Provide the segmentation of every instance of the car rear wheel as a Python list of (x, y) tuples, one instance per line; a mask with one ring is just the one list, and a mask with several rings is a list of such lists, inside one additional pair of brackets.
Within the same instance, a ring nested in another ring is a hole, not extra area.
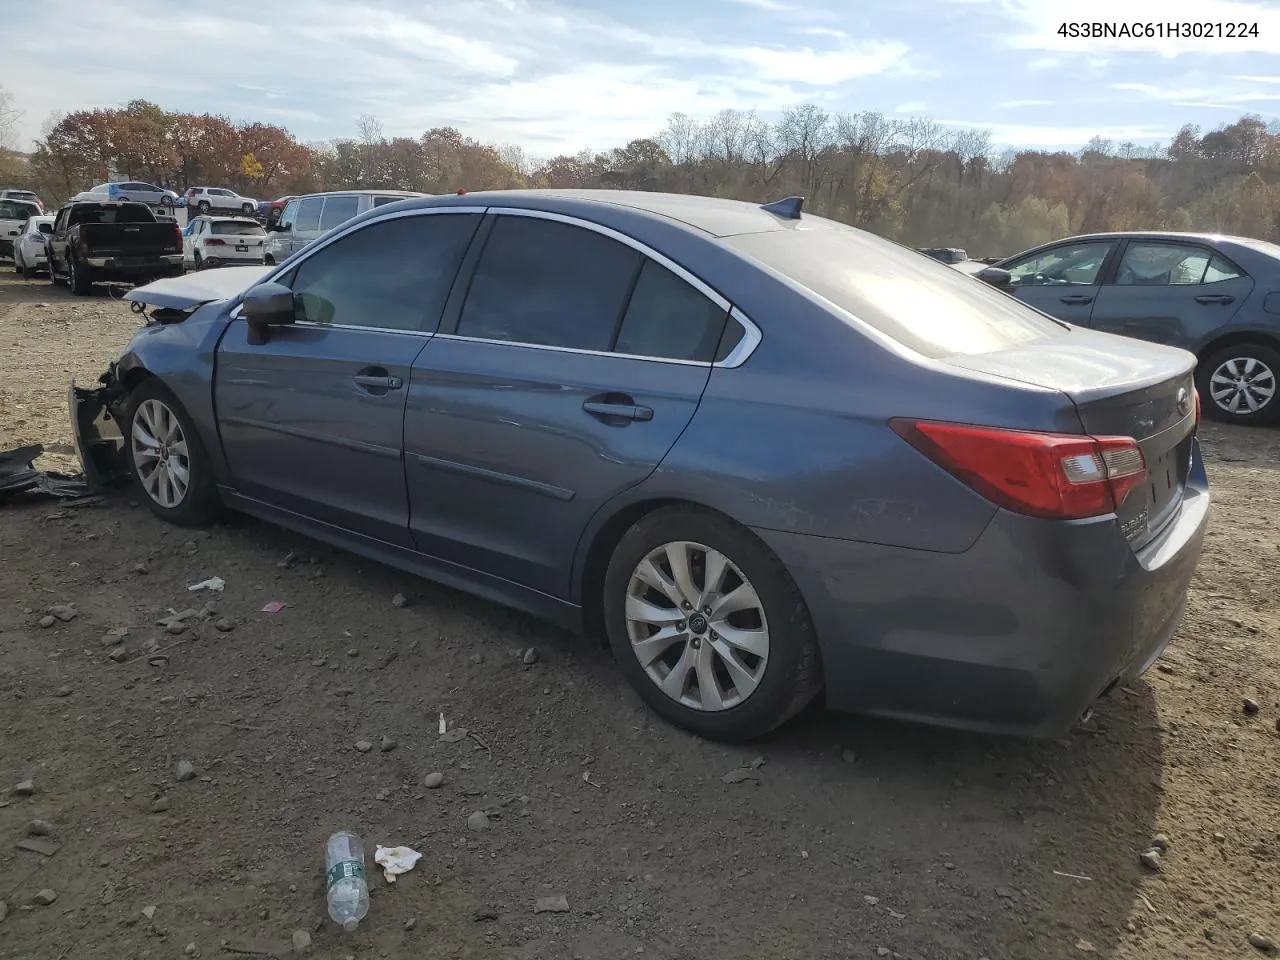
[(218, 513), (219, 502), (210, 462), (201, 444), (195, 428), (182, 406), (158, 380), (146, 379), (134, 390), (129, 399), (127, 422), (128, 426), (126, 445), (128, 465), (135, 484), (151, 511), (166, 521), (183, 526), (203, 525), (214, 519)]
[(603, 605), (609, 641), (624, 675), (649, 706), (675, 724), (708, 738), (739, 741), (761, 736), (790, 719), (810, 703), (821, 688), (821, 664), (815, 633), (806, 605), (786, 568), (755, 535), (719, 515), (693, 507), (670, 507), (645, 516), (624, 535), (614, 551), (605, 576)]
[(71, 291), (76, 296), (87, 296), (92, 293), (93, 281), (93, 275), (90, 267), (79, 265), (76, 256), (68, 256), (68, 278)]
[(193, 269), (198, 271), (203, 269), (203, 260), (200, 252), (196, 250), (193, 254)]
[(211, 208), (210, 203), (206, 200), (202, 200), (197, 203), (197, 208), (200, 214), (208, 214)]
[(1219, 421), (1249, 425), (1260, 425), (1280, 422), (1280, 351), (1262, 344), (1243, 343), (1219, 350), (1199, 364), (1197, 372), (1198, 387), (1205, 414)]
[(255, 212), (255, 208), (253, 204), (246, 203), (242, 205), (241, 209), (243, 214), (247, 216), (251, 215)]

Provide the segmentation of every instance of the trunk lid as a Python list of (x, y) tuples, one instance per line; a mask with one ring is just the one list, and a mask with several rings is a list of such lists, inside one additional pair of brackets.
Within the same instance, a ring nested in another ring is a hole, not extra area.
[(967, 370), (1061, 391), (1074, 402), (1084, 432), (1092, 435), (1131, 437), (1140, 444), (1147, 467), (1146, 481), (1130, 493), (1117, 513), (1126, 536), (1136, 549), (1153, 539), (1178, 512), (1190, 466), (1191, 450), (1197, 422), (1194, 378), (1195, 356), (1183, 350), (1073, 327), (1066, 337), (991, 353), (950, 357), (946, 363)]

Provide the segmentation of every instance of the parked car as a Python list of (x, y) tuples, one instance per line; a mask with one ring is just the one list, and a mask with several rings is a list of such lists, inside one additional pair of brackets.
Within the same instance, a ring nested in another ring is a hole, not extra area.
[(963, 262), (969, 260), (968, 254), (964, 249), (958, 248), (918, 248), (920, 252), (944, 263), (954, 264)]
[(1044, 245), (999, 262), (997, 266), (1010, 274), (1008, 292), (1042, 311), (1080, 326), (1188, 349), (1198, 356), (1197, 385), (1208, 415), (1223, 421), (1245, 424), (1272, 424), (1280, 421), (1277, 378), (1280, 374), (1280, 246), (1259, 240), (1204, 234), (1136, 232), (1078, 236)]
[(36, 205), (43, 214), (44, 208), (43, 203), (37, 194), (33, 191), (24, 189), (9, 188), (0, 190), (0, 200), (22, 200)]
[(269, 201), (260, 201), (255, 214), (269, 229), (275, 226), (289, 201), (293, 199), (292, 195)]
[(758, 736), (795, 715), (823, 689), (831, 707), (984, 730), (1051, 736), (1067, 731), (1098, 696), (1150, 666), (1178, 626), (1206, 527), (1209, 493), (1196, 435), (1191, 353), (1063, 324), (912, 250), (841, 223), (801, 214), (799, 197), (763, 206), (706, 197), (615, 191), (512, 191), (414, 199), (352, 219), (277, 268), (235, 268), (160, 282), (126, 296), (157, 309), (95, 389), (71, 389), (77, 447), (87, 472), (100, 479), (118, 448), (142, 502), (173, 524), (204, 524), (224, 505), (579, 629), (606, 634), (625, 676), (656, 712), (701, 735), (734, 739)]
[(21, 234), (28, 219), (33, 216), (41, 215), (42, 211), (38, 205), (24, 200), (7, 200), (0, 200), (0, 257), (13, 258), (14, 243)]
[(253, 215), (257, 206), (257, 200), (239, 195), (230, 189), (211, 187), (193, 187), (186, 191), (185, 200), (188, 207), (197, 209), (200, 214), (206, 214), (215, 211), (233, 211), (249, 216)]
[(54, 217), (45, 215), (31, 216), (25, 223), (23, 231), (13, 244), (14, 270), (27, 279), (33, 278), (38, 270), (47, 269), (47, 241), (53, 230)]
[(183, 270), (181, 228), (170, 218), (160, 223), (150, 206), (142, 203), (104, 200), (68, 203), (58, 211), (48, 243), (48, 268), (51, 281), (56, 284), (67, 283), (75, 295), (89, 295), (95, 282), (128, 282), (144, 284), (161, 277), (181, 276)]
[(266, 235), (264, 227), (254, 219), (239, 217), (223, 217), (199, 216), (191, 220), (183, 232), (184, 262), (196, 269), (233, 265), (258, 264), (263, 263), (263, 246)]
[(279, 263), (337, 226), (372, 209), (409, 198), (429, 196), (425, 194), (402, 191), (342, 191), (295, 197), (288, 201), (270, 233), (265, 249), (265, 262), (269, 264)]

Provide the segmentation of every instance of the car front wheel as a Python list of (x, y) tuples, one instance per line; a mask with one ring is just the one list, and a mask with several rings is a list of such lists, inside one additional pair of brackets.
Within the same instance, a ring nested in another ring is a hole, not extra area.
[(211, 465), (189, 416), (167, 388), (156, 379), (146, 379), (132, 392), (128, 403), (126, 451), (131, 476), (149, 508), (162, 519), (181, 526), (200, 526), (217, 517), (219, 501)]
[(787, 569), (754, 534), (718, 515), (693, 507), (663, 508), (641, 519), (623, 536), (610, 559), (604, 582), (604, 613), (609, 641), (624, 675), (651, 708), (677, 725), (708, 738), (738, 741), (759, 737), (790, 719), (811, 702), (821, 688), (821, 663), (814, 629), (806, 606)]
[(1280, 352), (1269, 346), (1253, 343), (1243, 343), (1219, 350), (1199, 364), (1197, 372), (1198, 387), (1204, 412), (1216, 420), (1247, 425), (1262, 425), (1280, 422), (1280, 400), (1277, 396), (1278, 379), (1280, 375)]

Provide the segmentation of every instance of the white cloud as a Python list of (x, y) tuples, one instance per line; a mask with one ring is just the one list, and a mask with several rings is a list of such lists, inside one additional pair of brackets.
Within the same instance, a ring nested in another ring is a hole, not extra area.
[[(1280, 5), (1249, 0), (1199, 0), (1195, 3), (1171, 3), (1166, 0), (1075, 0), (1067, 7), (1055, 0), (950, 0), (968, 5), (983, 3), (995, 7), (1022, 28), (1009, 30), (1007, 43), (1014, 48), (1061, 54), (1092, 54), (1118, 52), (1145, 52), (1168, 58), (1191, 53), (1234, 55), (1253, 53), (1280, 54)], [(1057, 32), (1064, 22), (1075, 24), (1126, 24), (1142, 33), (1147, 24), (1246, 24), (1250, 29), (1245, 36), (1231, 37), (1214, 35), (1188, 38), (1161, 36), (1091, 38), (1063, 36)], [(1252, 26), (1257, 25), (1257, 36), (1252, 36)]]
[[(31, 139), (49, 112), (115, 106), (140, 96), (175, 110), (207, 111), (286, 124), (304, 141), (353, 134), (356, 117), (366, 112), (378, 115), (388, 135), (416, 135), (430, 127), (451, 123), (477, 139), (528, 144), (549, 152), (605, 147), (659, 130), (673, 111), (706, 114), (726, 108), (780, 111), (808, 100), (830, 99), (831, 91), (868, 77), (913, 74), (906, 44), (810, 25), (804, 43), (769, 45), (731, 19), (711, 33), (685, 22), (642, 29), (556, 0), (400, 0), (274, 0), (266, 17), (261, 0), (219, 0), (216, 15), (193, 11), (167, 0), (42, 0), (7, 25), (4, 81), (25, 113), (21, 133)], [(123, 58), (118, 44), (102, 44), (121, 22), (164, 24), (164, 40)], [(779, 0), (736, 0), (741, 4), (812, 22), (824, 14)], [(47, 39), (57, 36), (57, 66)]]
[(924, 101), (910, 101), (897, 105), (894, 109), (896, 113), (923, 114), (928, 108), (928, 104)]
[(1271, 91), (1267, 92), (1233, 89), (1221, 87), (1197, 88), (1163, 87), (1145, 83), (1123, 82), (1109, 84), (1110, 88), (1118, 91), (1139, 93), (1150, 99), (1181, 106), (1188, 106), (1195, 102), (1212, 101), (1215, 106), (1235, 104), (1237, 109), (1246, 104), (1260, 102), (1280, 101), (1280, 92)]
[(1235, 81), (1251, 83), (1276, 84), (1280, 84), (1280, 76), (1232, 76), (1227, 79)]

